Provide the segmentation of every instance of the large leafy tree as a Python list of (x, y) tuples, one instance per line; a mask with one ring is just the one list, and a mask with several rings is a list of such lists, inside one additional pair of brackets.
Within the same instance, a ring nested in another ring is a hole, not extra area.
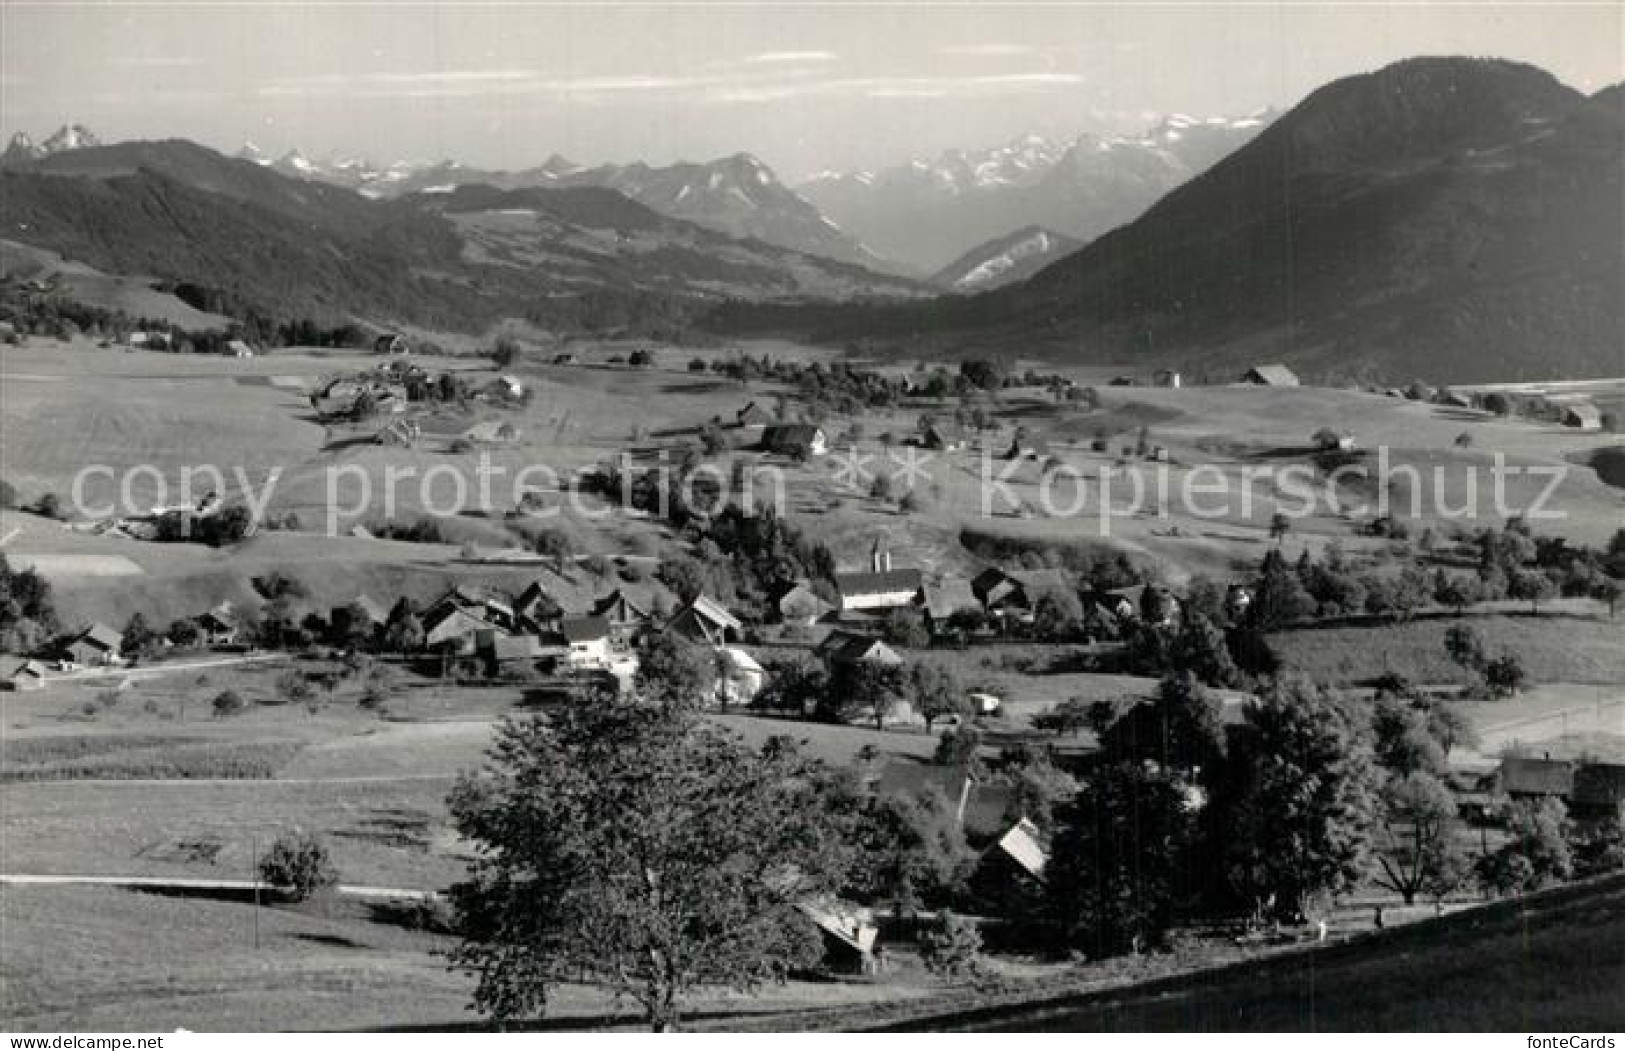
[(1045, 870), (1046, 914), (1057, 942), (1099, 958), (1159, 940), (1178, 917), (1186, 897), (1190, 852), (1196, 840), (1200, 794), (1172, 772), (1133, 762), (1120, 762), (1096, 770), (1073, 800), (1055, 811), (1056, 830)]
[(1377, 882), (1402, 896), (1406, 904), (1413, 904), (1418, 894), (1426, 892), (1440, 898), (1460, 884), (1466, 873), (1466, 860), (1456, 841), (1458, 822), (1455, 798), (1439, 777), (1430, 772), (1418, 771), (1388, 779), (1381, 792), (1383, 811), (1380, 848), (1376, 852)]
[(500, 1023), (545, 1012), (551, 992), (560, 982), (596, 982), (639, 1004), (653, 1030), (677, 1028), (686, 998), (703, 985), (747, 991), (818, 960), (819, 940), (797, 903), (844, 886), (849, 867), (851, 795), (829, 791), (830, 773), (777, 739), (756, 753), (699, 717), (693, 704), (606, 700), (503, 724), (483, 775), (463, 779), (449, 801), (457, 826), (479, 848), (470, 879), (452, 891), (465, 939), (453, 959), (478, 977), (473, 1005)]
[(1299, 916), (1312, 895), (1342, 892), (1352, 887), (1366, 867), (1376, 813), (1375, 778), (1369, 747), (1342, 704), (1326, 690), (1305, 679), (1292, 677), (1274, 682), (1248, 712), (1252, 731), (1237, 764), (1237, 780), (1228, 845), (1230, 874), (1239, 891), (1272, 913), (1289, 918)]

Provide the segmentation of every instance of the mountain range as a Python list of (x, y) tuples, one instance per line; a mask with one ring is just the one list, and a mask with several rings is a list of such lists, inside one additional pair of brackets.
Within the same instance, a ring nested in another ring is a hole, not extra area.
[(1275, 117), (1268, 111), (1237, 119), (1170, 116), (1140, 135), (1121, 137), (1081, 136), (1066, 144), (1031, 135), (997, 148), (977, 151), (954, 150), (876, 172), (823, 173), (798, 184), (795, 189), (837, 224), (878, 253), (924, 273), (934, 273), (979, 244), (1030, 226), (1040, 226), (1078, 241), (1087, 241), (1137, 216), (1169, 190), (1195, 176), (1257, 134)]
[[(831, 340), (881, 336), (914, 353), (987, 353), (989, 348), (1072, 360), (1165, 362), (1226, 375), (1245, 362), (1284, 361), (1312, 375), (1367, 373), (1458, 382), (1620, 374), (1625, 327), (1625, 96), (1618, 85), (1588, 97), (1534, 67), (1500, 59), (1416, 58), (1325, 85), (1211, 169), (1164, 196), (1143, 215), (1018, 283), (977, 296), (941, 299), (927, 306), (768, 313), (775, 331), (800, 326)], [(735, 310), (729, 326), (761, 323), (760, 312)]]
[(143, 274), (186, 289), (194, 306), (236, 314), (331, 320), (364, 318), (382, 323), (479, 330), (504, 317), (527, 318), (542, 326), (598, 329), (678, 327), (719, 299), (857, 299), (925, 294), (925, 286), (713, 230), (659, 214), (613, 190), (590, 187), (502, 190), (485, 186), (441, 187), (388, 200), (372, 199), (342, 187), (284, 176), (275, 167), (234, 159), (182, 139), (68, 149), (6, 164), (0, 172), (0, 238), (55, 252), (109, 274)]

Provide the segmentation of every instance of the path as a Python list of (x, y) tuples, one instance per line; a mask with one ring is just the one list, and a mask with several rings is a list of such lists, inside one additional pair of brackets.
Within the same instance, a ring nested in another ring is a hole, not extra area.
[[(263, 881), (189, 878), (94, 875), (78, 875), (0, 874), (0, 885), (34, 885), (57, 886), (89, 885), (136, 889), (237, 893), (270, 892), (272, 888)], [(438, 892), (415, 889), (340, 884), (334, 889), (339, 894), (351, 897), (381, 899), (432, 900), (439, 897)]]

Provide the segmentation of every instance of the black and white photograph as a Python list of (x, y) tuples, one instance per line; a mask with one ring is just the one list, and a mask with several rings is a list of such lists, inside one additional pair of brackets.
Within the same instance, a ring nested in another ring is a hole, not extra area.
[(1100, 1051), (1162, 1051), (1309, 1034), (1396, 1034), (1402, 1048), (1618, 1051), (1625, 1000), (1625, 4), (1605, 2), (541, 0), (0, 0), (0, 1030), (8, 1049), (178, 1051), (305, 1032), (323, 1049), (740, 1033), (1088, 1033)]

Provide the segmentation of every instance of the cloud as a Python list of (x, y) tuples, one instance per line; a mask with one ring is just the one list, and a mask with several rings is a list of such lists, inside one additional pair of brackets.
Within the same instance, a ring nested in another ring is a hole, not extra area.
[(806, 51), (771, 51), (754, 54), (740, 60), (741, 64), (752, 65), (827, 63), (839, 61), (839, 56), (832, 52), (819, 50), (808, 50)]
[(1038, 53), (1038, 49), (1027, 45), (1003, 43), (982, 44), (939, 47), (936, 52), (943, 55), (966, 57), (1006, 57), (1032, 55)]

